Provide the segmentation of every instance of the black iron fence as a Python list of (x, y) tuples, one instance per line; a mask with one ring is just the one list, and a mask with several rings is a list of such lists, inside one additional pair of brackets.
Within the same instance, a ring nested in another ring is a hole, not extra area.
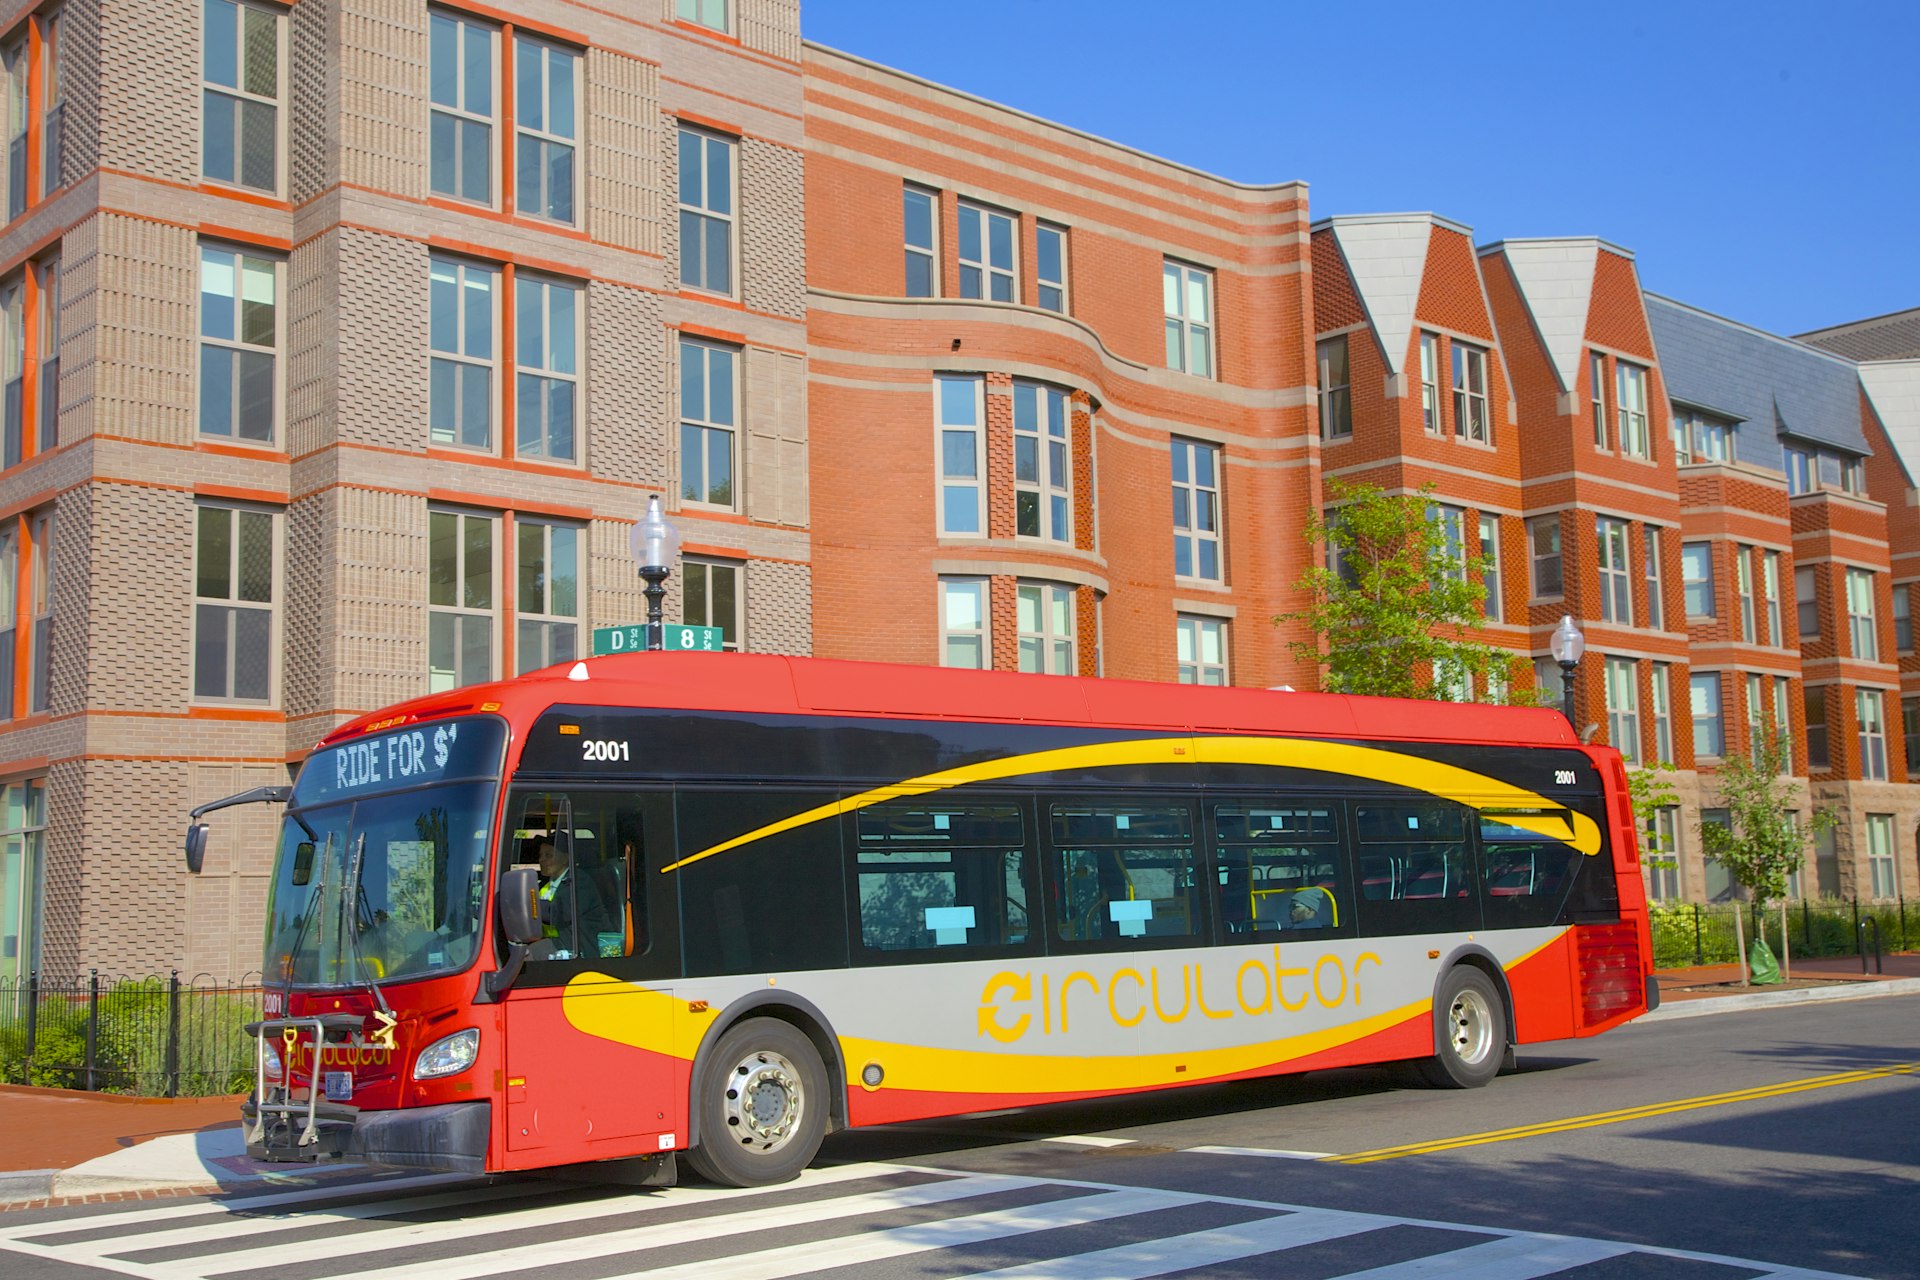
[(243, 1026), (261, 1018), (261, 989), (256, 980), (223, 986), (205, 975), (183, 981), (176, 970), (165, 978), (113, 980), (94, 970), (79, 979), (58, 982), (38, 973), (15, 985), (0, 985), (0, 1082), (154, 1096), (212, 1096), (243, 1092), (252, 1087), (255, 1049)]
[[(1784, 945), (1794, 957), (1858, 956), (1878, 945), (1888, 951), (1905, 951), (1920, 947), (1920, 907), (1910, 911), (1903, 899), (1864, 902), (1858, 899), (1805, 900), (1786, 903)], [(1734, 913), (1745, 911), (1744, 934), (1750, 946), (1755, 937), (1764, 936), (1776, 956), (1783, 951), (1781, 904), (1775, 903), (1760, 913), (1747, 903), (1654, 905), (1651, 915), (1656, 968), (1670, 968), (1736, 962), (1737, 955)]]

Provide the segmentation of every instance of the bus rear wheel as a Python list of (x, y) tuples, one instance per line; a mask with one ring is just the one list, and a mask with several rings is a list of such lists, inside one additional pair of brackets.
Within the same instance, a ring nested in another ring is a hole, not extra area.
[(811, 1162), (825, 1134), (828, 1106), (825, 1071), (810, 1039), (796, 1027), (777, 1018), (747, 1018), (721, 1035), (697, 1086), (695, 1103), (701, 1119), (701, 1143), (686, 1153), (689, 1165), (704, 1179), (726, 1186), (754, 1188), (792, 1180)]
[(1454, 967), (1443, 983), (1434, 1006), (1436, 1055), (1418, 1063), (1420, 1074), (1429, 1085), (1438, 1088), (1472, 1088), (1487, 1085), (1500, 1071), (1508, 1052), (1504, 1003), (1494, 984), (1481, 970), (1465, 964)]

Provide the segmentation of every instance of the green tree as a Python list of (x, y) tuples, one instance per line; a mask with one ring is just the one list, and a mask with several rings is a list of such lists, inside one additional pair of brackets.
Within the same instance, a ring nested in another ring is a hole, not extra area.
[(1305, 536), (1324, 553), (1317, 559), (1337, 567), (1311, 567), (1295, 585), (1311, 599), (1308, 608), (1274, 618), (1276, 623), (1304, 622), (1313, 637), (1289, 642), (1296, 657), (1324, 667), (1323, 688), (1331, 692), (1417, 698), (1463, 696), (1466, 689), (1488, 690), (1490, 674), (1496, 700), (1532, 702), (1531, 689), (1511, 694), (1513, 655), (1479, 639), (1486, 590), (1478, 579), (1483, 562), (1457, 525), (1452, 532), (1436, 515), (1431, 484), (1414, 493), (1389, 494), (1374, 486), (1330, 479), (1327, 490), (1333, 511), (1310, 517)]
[(1672, 764), (1657, 762), (1648, 766), (1628, 769), (1630, 799), (1641, 836), (1642, 861), (1647, 865), (1662, 870), (1672, 870), (1677, 864), (1677, 850), (1665, 846), (1654, 816), (1659, 810), (1677, 804), (1671, 778), (1676, 772)]

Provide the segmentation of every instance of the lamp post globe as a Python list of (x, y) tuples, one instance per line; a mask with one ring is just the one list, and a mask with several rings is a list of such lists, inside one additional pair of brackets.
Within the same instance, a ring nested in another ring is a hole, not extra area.
[(1575, 720), (1575, 695), (1574, 684), (1575, 672), (1584, 652), (1585, 636), (1569, 614), (1564, 616), (1550, 637), (1550, 651), (1563, 673), (1563, 713), (1571, 726)]
[(679, 549), (680, 537), (678, 530), (664, 515), (658, 494), (649, 496), (647, 512), (634, 526), (630, 534), (630, 549), (640, 576), (646, 581), (645, 594), (647, 599), (646, 650), (658, 650), (664, 648), (664, 633), (662, 615), (666, 579)]

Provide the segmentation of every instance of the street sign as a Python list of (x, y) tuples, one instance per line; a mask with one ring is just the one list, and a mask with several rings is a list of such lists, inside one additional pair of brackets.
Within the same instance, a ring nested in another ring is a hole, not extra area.
[[(717, 652), (723, 650), (723, 631), (717, 627), (671, 624), (663, 626), (663, 648), (669, 650), (683, 650)], [(632, 624), (625, 626), (594, 629), (592, 637), (592, 655), (597, 656), (643, 651), (646, 647), (646, 624)]]

